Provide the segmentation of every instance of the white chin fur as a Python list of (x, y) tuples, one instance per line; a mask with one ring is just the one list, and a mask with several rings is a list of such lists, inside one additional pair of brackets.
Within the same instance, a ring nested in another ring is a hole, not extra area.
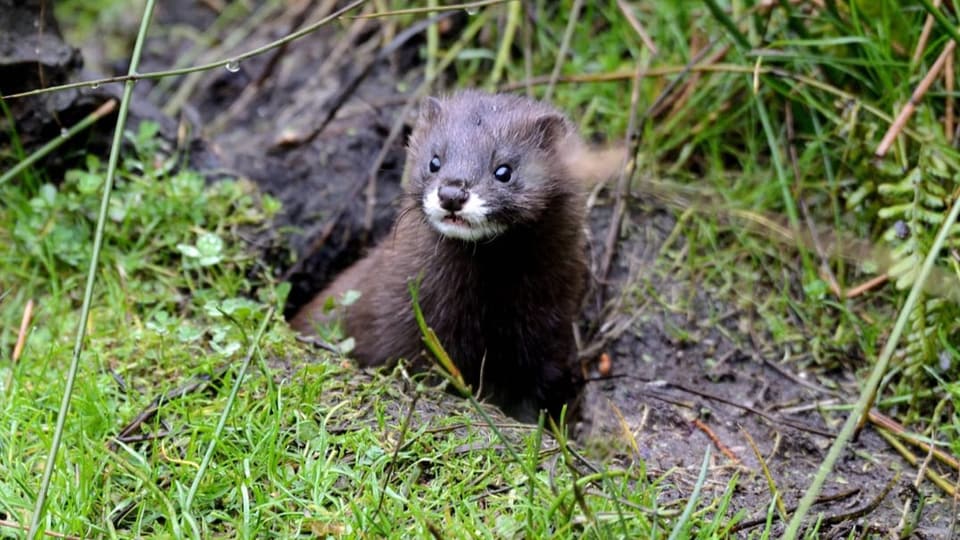
[(503, 232), (506, 228), (499, 224), (490, 222), (487, 218), (489, 209), (484, 200), (472, 192), (461, 210), (454, 214), (463, 221), (459, 223), (447, 219), (451, 213), (443, 209), (440, 205), (437, 189), (430, 189), (424, 197), (423, 204), (424, 211), (431, 225), (443, 236), (468, 241), (477, 241), (491, 238)]

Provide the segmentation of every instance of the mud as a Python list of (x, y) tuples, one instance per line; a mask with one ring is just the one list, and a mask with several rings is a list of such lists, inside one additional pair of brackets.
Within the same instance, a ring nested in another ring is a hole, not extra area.
[[(739, 475), (729, 515), (741, 509), (746, 515), (740, 535), (760, 532), (772, 495), (757, 453), (763, 458), (788, 510), (793, 509), (810, 482), (846, 416), (841, 413), (821, 411), (813, 404), (830, 402), (851, 403), (857, 399), (853, 373), (830, 373), (833, 384), (848, 391), (829, 390), (818, 384), (814, 374), (794, 373), (795, 366), (780, 362), (785, 353), (768, 339), (761, 320), (752, 312), (720, 301), (698, 283), (682, 280), (657, 257), (676, 223), (670, 213), (645, 202), (642, 193), (634, 197), (611, 265), (610, 300), (618, 308), (611, 313), (587, 313), (587, 324), (614, 328), (601, 350), (610, 357), (611, 373), (601, 376), (593, 355), (586, 359), (589, 379), (582, 396), (578, 438), (609, 459), (644, 460), (652, 476), (667, 475), (678, 497), (690, 495), (708, 447), (711, 452), (709, 480), (704, 488), (708, 499), (721, 496), (734, 474)], [(856, 441), (848, 444), (829, 478), (813, 511), (825, 515), (821, 538), (844, 537), (851, 531), (887, 534), (905, 518), (917, 538), (950, 538), (953, 515), (950, 500), (926, 482), (918, 492), (913, 486), (917, 470), (905, 461), (869, 426)], [(592, 210), (591, 229), (594, 240), (605, 238), (611, 214), (609, 199)], [(604, 253), (601, 247), (593, 254), (596, 268)], [(913, 514), (922, 503), (921, 519), (914, 523)], [(782, 532), (783, 523), (774, 526), (774, 538)]]
[[(798, 374), (763, 329), (763, 321), (749, 310), (724, 303), (700, 284), (682, 280), (657, 256), (676, 223), (672, 213), (639, 195), (632, 197), (606, 280), (598, 275), (613, 200), (605, 191), (591, 211), (592, 254), (597, 281), (585, 308), (581, 331), (587, 376), (575, 427), (576, 438), (598, 458), (617, 465), (643, 458), (652, 476), (667, 476), (667, 497), (684, 498), (691, 494), (705, 451), (711, 449), (710, 476), (704, 497), (720, 496), (734, 473), (739, 477), (728, 517), (738, 510), (760, 523), (737, 532), (743, 536), (760, 531), (772, 494), (750, 441), (751, 437), (790, 510), (811, 480), (844, 417), (812, 406), (827, 399), (850, 404), (855, 398), (852, 373), (831, 373), (841, 391), (822, 388), (811, 375)], [(387, 55), (377, 54), (390, 39), (382, 23), (351, 21), (324, 29), (282, 48), (241, 63), (236, 71), (221, 69), (182, 78), (167, 88), (145, 81), (137, 91), (144, 117), (155, 117), (166, 106), (163, 134), (182, 148), (191, 148), (190, 161), (210, 176), (235, 175), (249, 177), (284, 204), (271, 235), (251, 242), (292, 286), (288, 315), (386, 233), (395, 215), (403, 164), (404, 129), (392, 140), (387, 136), (397, 123), (411, 120), (400, 115), (412, 89), (423, 75), (416, 58), (423, 38), (416, 32)], [(822, 537), (846, 537), (851, 530), (881, 532), (895, 528), (906, 510), (908, 523), (921, 500), (925, 503), (914, 537), (947, 539), (952, 515), (949, 501), (925, 482), (917, 493), (912, 486), (917, 469), (903, 461), (871, 427), (845, 450), (822, 493), (841, 497), (816, 505), (815, 510), (835, 519), (822, 527)], [(315, 2), (290, 2), (286, 9), (270, 13), (242, 39), (242, 47), (210, 46), (207, 56), (220, 59), (265, 43), (323, 15)], [(215, 20), (206, 3), (184, 0), (161, 2), (155, 25), (167, 28), (181, 24), (206, 33)], [(159, 32), (150, 44), (143, 71), (169, 68), (192, 49), (168, 32)], [(50, 122), (38, 122), (27, 145), (33, 147), (51, 133)], [(597, 368), (600, 354), (608, 355), (612, 369), (602, 375)], [(80, 73), (67, 62), (64, 77), (77, 78)], [(94, 133), (109, 133), (112, 121), (95, 126)]]

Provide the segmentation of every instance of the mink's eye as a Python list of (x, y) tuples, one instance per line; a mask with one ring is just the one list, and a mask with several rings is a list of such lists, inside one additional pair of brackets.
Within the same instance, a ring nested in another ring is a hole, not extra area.
[(505, 183), (511, 179), (512, 172), (512, 168), (508, 165), (503, 164), (497, 167), (494, 172), (494, 177), (497, 181)]
[(441, 164), (441, 159), (437, 156), (435, 154), (429, 163), (429, 170), (431, 173), (435, 173), (440, 170)]

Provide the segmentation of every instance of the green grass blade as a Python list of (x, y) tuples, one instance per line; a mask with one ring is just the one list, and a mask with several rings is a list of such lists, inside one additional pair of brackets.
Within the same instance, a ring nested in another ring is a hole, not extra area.
[(512, 2), (508, 4), (507, 13), (507, 22), (503, 32), (503, 37), (492, 69), (488, 80), (487, 87), (491, 91), (495, 90), (507, 63), (508, 63), (510, 53), (522, 15), (520, 2)]
[[(99, 257), (103, 242), (105, 222), (108, 218), (108, 209), (120, 151), (125, 124), (134, 86), (134, 80), (126, 81), (120, 104), (116, 126), (109, 156), (108, 167), (95, 232), (91, 258), (87, 276), (79, 324), (77, 329), (74, 347), (51, 445), (32, 517), (27, 539), (32, 540), (37, 537), (40, 530), (48, 492), (70, 405), (71, 396), (77, 374), (92, 302), (93, 288), (96, 279)], [(153, 12), (155, 0), (147, 0), (131, 58), (128, 74), (132, 75), (136, 73)]]
[[(766, 105), (759, 93), (754, 93), (754, 99), (756, 107), (770, 151), (771, 161), (777, 176), (777, 180), (780, 187), (784, 205), (790, 225), (794, 232), (799, 234), (800, 228), (800, 220), (796, 202), (791, 191), (788, 181), (786, 169), (783, 163), (781, 153)], [(804, 267), (810, 277), (815, 277), (816, 273), (807, 251), (803, 246), (798, 245)]]
[[(210, 441), (192, 484), (183, 503), (183, 514), (189, 514), (191, 506), (205, 472), (209, 465), (218, 440), (225, 427), (226, 422), (232, 409), (247, 370), (258, 347), (260, 341), (274, 315), (275, 308), (271, 306), (250, 344), (246, 355), (235, 378), (234, 383)], [(195, 526), (195, 520), (189, 519), (190, 526)]]
[(730, 34), (739, 48), (746, 50), (750, 50), (750, 44), (747, 38), (739, 29), (734, 22), (714, 0), (703, 0), (712, 15)]
[(688, 500), (683, 512), (676, 522), (672, 530), (668, 540), (678, 540), (684, 532), (684, 525), (688, 523), (699, 499), (700, 492), (706, 481), (711, 452), (709, 445), (706, 450), (698, 479), (693, 491)]
[(896, 349), (901, 336), (919, 299), (925, 283), (928, 279), (932, 269), (960, 213), (960, 201), (954, 200), (952, 209), (942, 225), (934, 242), (927, 254), (918, 276), (914, 282), (906, 301), (900, 311), (892, 331), (868, 379), (854, 408), (828, 452), (811, 484), (800, 501), (782, 538), (789, 540), (796, 538), (803, 521), (821, 490), (826, 478), (843, 449), (872, 403), (881, 380), (886, 373), (889, 362)]
[(573, 5), (570, 10), (568, 23), (564, 32), (556, 59), (543, 99), (550, 101), (558, 78), (567, 56), (572, 36), (579, 18), (581, 9), (583, 4), (582, 0), (574, 0)]
[(947, 18), (941, 10), (936, 7), (928, 0), (920, 0), (920, 2), (928, 13), (934, 17), (940, 27), (952, 37), (956, 41), (960, 42), (960, 32)]
[(101, 118), (113, 112), (116, 106), (116, 100), (110, 99), (79, 122), (61, 134), (45, 144), (23, 160), (18, 163), (0, 177), (0, 185), (5, 183), (50, 153), (78, 133), (91, 125)]

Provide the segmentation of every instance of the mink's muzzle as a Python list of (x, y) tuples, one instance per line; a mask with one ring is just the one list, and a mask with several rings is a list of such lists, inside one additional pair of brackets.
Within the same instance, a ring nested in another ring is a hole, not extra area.
[(462, 186), (454, 184), (443, 184), (438, 189), (438, 196), (441, 208), (450, 212), (456, 212), (461, 210), (471, 194)]

